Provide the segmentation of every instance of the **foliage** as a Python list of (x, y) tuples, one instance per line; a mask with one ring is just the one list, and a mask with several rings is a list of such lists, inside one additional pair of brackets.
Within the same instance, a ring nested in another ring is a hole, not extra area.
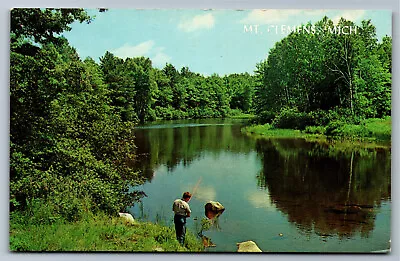
[[(328, 139), (332, 142), (339, 141), (351, 141), (352, 146), (355, 146), (357, 141), (366, 141), (371, 142), (370, 147), (379, 146), (387, 146), (387, 143), (391, 141), (391, 117), (387, 117), (383, 119), (369, 119), (363, 120), (358, 124), (350, 123), (345, 121), (335, 120), (330, 121), (326, 126), (320, 126), (314, 125), (307, 126), (304, 130), (284, 129), (278, 129), (270, 124), (258, 125), (251, 125), (243, 127), (241, 131), (248, 134), (264, 137), (288, 137), (292, 138), (297, 137), (309, 139)], [(365, 143), (361, 146), (365, 147)]]
[(353, 124), (349, 124), (344, 122), (338, 121), (334, 121), (329, 124), (326, 128), (325, 134), (329, 136), (336, 137), (351, 139), (371, 139), (379, 141), (391, 141), (391, 118), (389, 117), (384, 119), (372, 119), (363, 120), (359, 125)]
[(326, 130), (326, 127), (322, 126), (307, 126), (304, 131), (305, 133), (314, 134), (325, 134)]
[(255, 118), (251, 120), (251, 123), (256, 124), (267, 124), (265, 123), (271, 124), (272, 122), (275, 118), (277, 114), (277, 113), (270, 111), (263, 111), (258, 114)]
[[(274, 112), (278, 114), (285, 107), (291, 108), (296, 107), (300, 113), (311, 113), (315, 125), (326, 124), (341, 117), (346, 118), (344, 122), (359, 123), (361, 119), (389, 116), (391, 109), (391, 37), (385, 36), (380, 44), (376, 37), (376, 29), (370, 20), (364, 21), (359, 25), (342, 18), (336, 25), (327, 16), (314, 24), (301, 25), (307, 27), (325, 28), (312, 33), (294, 31), (277, 43), (269, 52), (267, 59), (257, 64), (255, 72), (256, 83), (254, 103), (257, 116), (262, 119), (266, 113)], [(337, 28), (352, 27), (353, 33), (345, 34)], [(285, 115), (281, 116), (277, 115), (276, 122), (280, 118), (286, 119), (288, 111), (284, 110)], [(289, 125), (296, 126), (295, 122), (291, 123), (287, 122), (285, 126)], [(340, 115), (333, 115), (336, 111)]]
[(287, 129), (278, 129), (267, 123), (268, 124), (260, 125), (253, 125), (244, 127), (240, 130), (244, 133), (247, 133), (253, 135), (264, 137), (273, 137), (286, 138), (284, 137), (295, 138), (305, 137), (307, 136), (300, 131), (301, 130)]
[(379, 140), (390, 140), (391, 138), (392, 123), (391, 118), (392, 117), (388, 116), (383, 119), (375, 119), (377, 118), (369, 119), (365, 120), (364, 123), (367, 129), (369, 129), (373, 136), (374, 136)]
[(15, 8), (11, 10), (11, 24), (10, 22), (11, 39), (12, 43), (27, 38), (34, 40), (35, 42), (43, 44), (48, 43), (58, 43), (63, 40), (57, 36), (63, 32), (71, 30), (70, 24), (76, 20), (80, 22), (85, 22), (90, 23), (92, 19), (83, 9), (53, 8), (39, 9), (41, 8)]
[(253, 119), (255, 117), (254, 114), (248, 113), (244, 113), (239, 109), (232, 109), (228, 115), (229, 118), (234, 119)]
[(255, 78), (247, 73), (243, 74), (232, 74), (224, 77), (224, 82), (226, 86), (228, 94), (231, 98), (230, 99), (230, 109), (238, 109), (244, 112), (250, 112), (253, 107), (253, 99), (254, 95)]
[[(133, 203), (137, 194), (128, 192), (129, 186), (142, 182), (137, 173), (133, 172), (131, 165), (134, 158), (133, 127), (132, 123), (124, 122), (115, 113), (116, 107), (111, 103), (110, 94), (103, 82), (103, 75), (98, 65), (91, 58), (81, 62), (75, 49), (69, 46), (65, 39), (54, 40), (55, 35), (66, 29), (73, 20), (87, 17), (85, 13), (78, 10), (18, 9), (12, 13), (12, 21), (28, 21), (31, 27), (14, 32), (18, 37), (26, 39), (24, 43), (14, 42), (11, 47), (10, 60), (10, 196), (11, 210), (28, 208), (37, 198), (53, 203), (52, 207), (53, 216), (61, 216), (69, 220), (79, 220), (85, 207), (93, 211), (102, 211), (113, 214)], [(32, 17), (42, 17), (41, 25), (30, 21)], [(28, 38), (33, 35), (40, 47)], [(46, 31), (45, 35), (41, 34), (42, 30)], [(83, 206), (82, 201), (89, 202)]]
[(32, 212), (24, 214), (18, 212), (14, 212), (11, 217), (10, 238), (10, 250), (13, 251), (81, 251), (83, 252), (92, 251), (148, 252), (155, 252), (159, 251), (168, 252), (201, 252), (204, 248), (199, 239), (190, 231), (187, 232), (185, 248), (181, 246), (176, 239), (175, 232), (173, 227), (165, 226), (137, 221), (133, 224), (125, 224), (121, 218), (113, 217), (100, 213), (94, 214), (89, 212), (85, 212), (85, 217), (77, 222), (67, 222), (62, 219), (50, 219), (51, 221), (47, 223), (37, 219), (37, 217), (49, 217), (50, 211), (43, 210), (46, 204), (40, 204), (42, 212), (34, 214), (35, 220), (30, 220)]
[(309, 123), (308, 115), (307, 114), (303, 112), (299, 112), (296, 108), (282, 108), (282, 109), (279, 114), (275, 117), (272, 123), (272, 124), (275, 128), (288, 129), (298, 129), (303, 130)]
[(52, 212), (52, 216), (74, 222), (83, 218), (85, 211), (102, 212), (114, 214), (140, 199), (140, 193), (128, 192), (129, 186), (141, 183), (143, 179), (133, 168), (135, 160), (135, 150), (133, 128), (135, 123), (158, 119), (203, 118), (228, 116), (234, 109), (238, 114), (251, 111), (253, 95), (253, 77), (247, 73), (222, 77), (215, 74), (207, 77), (191, 72), (187, 66), (178, 71), (171, 63), (161, 70), (152, 67), (151, 59), (145, 57), (119, 58), (106, 51), (99, 64), (89, 57), (82, 61), (76, 51), (60, 34), (71, 29), (70, 24), (76, 21), (89, 23), (93, 19), (82, 9), (26, 9), (12, 9), (11, 16), (10, 92), (10, 202), (11, 210), (28, 210), (39, 204), (49, 206), (44, 215), (35, 214), (39, 220), (47, 224), (43, 217)]
[(222, 77), (215, 74), (207, 77), (191, 72), (188, 67), (183, 67), (180, 72), (172, 64), (168, 64), (161, 70), (152, 67), (150, 59), (141, 57), (121, 59), (106, 51), (104, 56), (100, 58), (100, 66), (105, 77), (105, 82), (111, 91), (112, 104), (114, 105), (124, 121), (137, 120), (143, 122), (158, 119), (171, 119), (225, 117), (231, 114), (232, 110), (237, 110), (247, 113), (251, 112), (254, 93), (254, 77), (248, 74), (234, 74)]

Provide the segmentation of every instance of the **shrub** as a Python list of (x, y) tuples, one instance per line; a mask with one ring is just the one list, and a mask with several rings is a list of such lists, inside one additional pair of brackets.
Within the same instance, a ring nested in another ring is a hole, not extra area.
[(243, 114), (242, 110), (238, 109), (230, 109), (229, 113), (227, 114), (230, 116), (238, 116)]
[(308, 117), (310, 121), (310, 125), (313, 126), (315, 125), (320, 126), (326, 126), (332, 119), (328, 116), (330, 116), (328, 111), (317, 109), (319, 110), (311, 111), (308, 113)]
[(352, 124), (347, 124), (340, 121), (333, 121), (327, 126), (325, 134), (328, 136), (335, 137), (356, 138), (364, 138), (371, 137), (373, 136), (371, 131), (365, 126), (365, 124), (358, 125)]
[(15, 211), (10, 213), (10, 225), (11, 227), (17, 224), (30, 224), (37, 225), (52, 224), (58, 220), (63, 220), (62, 216), (55, 211), (55, 205), (50, 201), (46, 201), (42, 199), (35, 199), (28, 201), (26, 207), (26, 211), (23, 212), (19, 211)]
[(340, 129), (340, 134), (342, 137), (357, 138), (363, 138), (372, 137), (372, 132), (365, 127), (365, 125), (360, 125), (344, 124)]
[(338, 121), (331, 121), (327, 126), (325, 131), (325, 135), (332, 137), (336, 136), (340, 136), (340, 128), (343, 124), (342, 122)]
[(253, 120), (254, 123), (263, 124), (267, 124), (265, 123), (271, 124), (276, 116), (276, 113), (275, 113), (271, 111), (265, 111), (263, 112)]
[(305, 133), (314, 134), (324, 134), (326, 130), (326, 127), (324, 126), (307, 126), (305, 129)]
[(344, 124), (359, 124), (362, 122), (363, 118), (359, 116), (354, 115), (349, 108), (336, 108), (328, 111), (317, 109), (319, 110), (312, 111), (307, 114), (309, 122), (308, 121), (309, 125), (314, 126), (326, 126), (330, 124), (332, 122), (341, 122)]
[(155, 110), (156, 117), (159, 118), (163, 119), (170, 120), (174, 118), (174, 112), (172, 107), (167, 107), (169, 108), (158, 106)]
[(300, 112), (295, 108), (283, 108), (280, 113), (275, 118), (272, 123), (273, 127), (277, 128), (286, 129), (291, 129), (304, 130), (306, 126), (310, 125), (310, 120), (308, 115), (304, 112)]

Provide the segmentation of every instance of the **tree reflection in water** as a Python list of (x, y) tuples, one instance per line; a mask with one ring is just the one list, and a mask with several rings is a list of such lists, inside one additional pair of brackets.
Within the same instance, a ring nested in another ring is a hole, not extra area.
[(289, 221), (296, 224), (301, 230), (307, 233), (312, 231), (324, 237), (337, 234), (340, 238), (353, 236), (355, 232), (360, 232), (363, 237), (367, 237), (374, 227), (375, 210), (379, 208), (382, 200), (390, 200), (391, 169), (390, 150), (381, 149), (377, 150), (359, 150), (349, 149), (341, 151), (326, 144), (311, 143), (300, 139), (275, 139), (271, 140), (261, 139), (257, 141), (256, 148), (262, 159), (263, 166), (258, 178), (259, 187), (268, 189), (272, 203), (280, 210), (287, 215)]

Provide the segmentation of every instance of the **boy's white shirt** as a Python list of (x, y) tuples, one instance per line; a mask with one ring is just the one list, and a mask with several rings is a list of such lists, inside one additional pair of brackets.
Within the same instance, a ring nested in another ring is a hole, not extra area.
[(181, 199), (176, 199), (173, 204), (173, 208), (171, 209), (175, 212), (173, 213), (184, 216), (187, 216), (188, 213), (191, 213), (191, 211), (188, 203)]

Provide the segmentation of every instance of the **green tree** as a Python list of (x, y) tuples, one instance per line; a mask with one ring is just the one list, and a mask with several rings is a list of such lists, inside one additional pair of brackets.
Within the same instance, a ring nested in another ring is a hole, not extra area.
[(113, 55), (113, 54), (107, 51), (104, 56), (100, 58), (100, 67), (104, 75), (104, 82), (108, 85), (109, 93), (112, 101), (112, 105), (116, 108), (116, 111), (121, 117), (124, 121), (134, 121), (137, 119), (137, 115), (133, 107), (133, 100), (135, 93), (135, 81), (134, 76), (135, 64), (133, 63), (126, 62), (122, 59)]
[(169, 78), (169, 85), (173, 93), (173, 98), (172, 105), (175, 109), (179, 109), (181, 105), (181, 94), (182, 90), (176, 86), (178, 82), (180, 77), (179, 73), (176, 69), (172, 64), (167, 63), (165, 67), (163, 69), (164, 74)]
[(128, 63), (134, 62), (132, 74), (133, 74), (135, 85), (135, 94), (133, 98), (133, 103), (134, 109), (140, 121), (143, 122), (146, 120), (150, 120), (155, 119), (155, 115), (152, 109), (152, 105), (154, 102), (153, 97), (156, 90), (156, 82), (154, 77), (154, 73), (152, 69), (152, 63), (149, 58), (141, 57), (131, 59), (129, 58), (124, 62)]
[[(390, 37), (385, 37), (380, 44), (377, 40), (375, 26), (369, 21), (362, 21), (361, 26), (357, 26), (352, 22), (342, 18), (335, 26), (329, 18), (325, 17), (315, 24), (316, 28), (323, 28), (315, 33), (292, 32), (278, 43), (270, 50), (267, 60), (256, 65), (255, 109), (257, 114), (266, 118), (271, 118), (271, 114), (278, 113), (285, 111), (284, 107), (294, 108), (301, 112), (308, 112), (318, 110), (337, 110), (341, 114), (346, 115), (348, 109), (350, 117), (345, 118), (350, 121), (367, 117), (379, 117), (390, 115), (391, 91), (391, 82), (390, 75), (391, 61), (390, 57), (391, 45)], [(348, 34), (342, 31), (351, 27), (353, 32)], [(314, 26), (309, 23), (305, 27)]]
[(11, 10), (11, 21), (10, 25), (11, 39), (12, 44), (22, 39), (28, 39), (42, 44), (49, 43), (55, 44), (60, 43), (59, 33), (60, 34), (65, 31), (70, 31), (71, 29), (70, 24), (75, 21), (91, 23), (92, 19), (83, 9), (57, 8), (48, 8), (44, 9), (36, 8), (15, 8)]
[[(129, 185), (138, 183), (140, 179), (130, 166), (134, 158), (134, 147), (132, 129), (132, 124), (122, 122), (120, 116), (116, 113), (110, 97), (110, 92), (103, 80), (103, 73), (99, 66), (91, 59), (81, 61), (75, 49), (70, 46), (64, 38), (52, 39), (52, 32), (47, 32), (48, 37), (40, 34), (42, 28), (53, 29), (45, 18), (40, 25), (31, 22), (28, 32), (19, 33), (18, 38), (26, 37), (22, 42), (14, 41), (11, 47), (10, 60), (10, 196), (12, 211), (16, 208), (24, 209), (26, 205), (34, 200), (41, 200), (41, 204), (50, 204), (55, 216), (61, 215), (71, 220), (77, 220), (85, 210), (99, 210), (114, 214), (133, 202), (134, 193), (128, 193)], [(32, 10), (21, 10), (11, 19), (29, 21)], [(48, 9), (34, 10), (49, 15)], [(69, 12), (60, 10), (60, 19)], [(40, 41), (40, 45), (34, 44), (33, 40)], [(57, 22), (57, 17), (52, 18), (53, 23)]]
[(387, 69), (391, 74), (392, 68), (392, 38), (388, 36), (383, 37), (383, 38), (381, 43), (378, 43), (377, 52), (377, 53), (382, 64), (385, 69)]

